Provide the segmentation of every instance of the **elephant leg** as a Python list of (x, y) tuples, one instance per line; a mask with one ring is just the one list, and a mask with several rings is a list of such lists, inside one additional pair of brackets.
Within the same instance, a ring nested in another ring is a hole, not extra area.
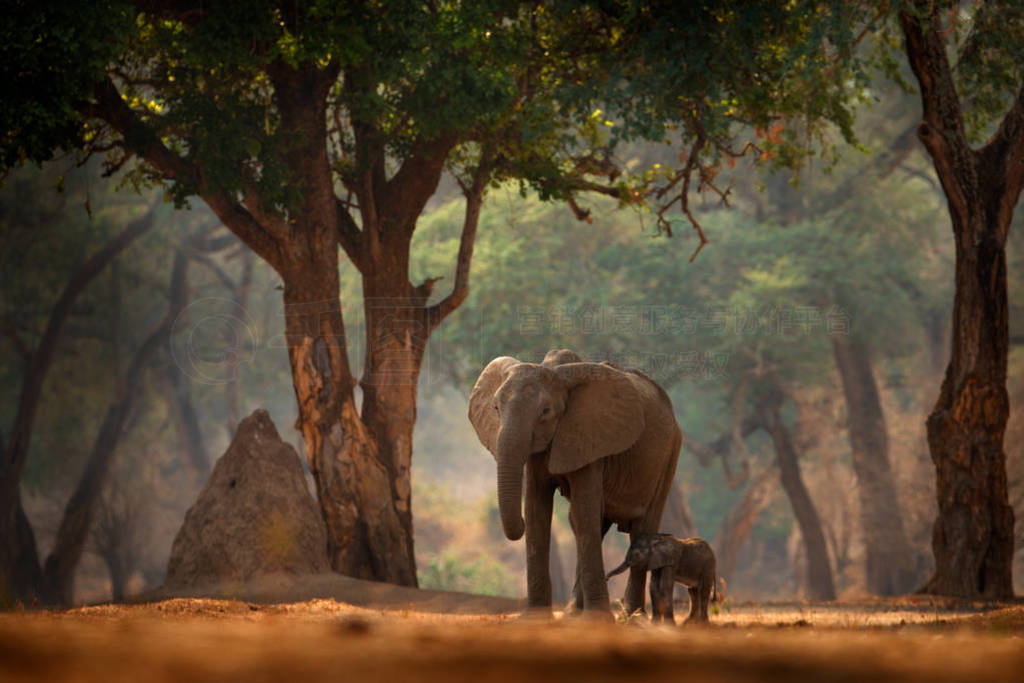
[[(644, 598), (645, 586), (647, 578), (647, 570), (645, 566), (630, 567), (624, 598), (624, 604), (628, 614), (644, 610)], [(630, 532), (630, 539), (631, 545), (636, 539), (637, 532)], [(653, 609), (653, 596), (652, 598), (652, 611)], [(655, 585), (652, 583), (652, 591)], [(652, 582), (654, 580), (652, 572)]]
[(550, 608), (552, 601), (552, 585), (550, 573), (550, 550), (554, 484), (544, 472), (537, 455), (529, 457), (526, 467), (525, 524), (527, 563), (527, 608)]
[(662, 597), (659, 591), (659, 584), (658, 579), (662, 570), (658, 569), (651, 571), (650, 595), (651, 603), (651, 614), (652, 622), (657, 622), (662, 620), (662, 612), (663, 602)]
[(702, 577), (699, 588), (700, 596), (699, 594), (700, 601), (699, 618), (706, 623), (709, 619), (709, 609), (710, 599), (714, 586), (714, 573), (706, 573)]
[[(580, 563), (577, 561), (574, 573), (574, 582), (572, 592), (572, 597), (568, 606), (578, 610), (582, 610), (584, 606), (583, 594), (580, 582)], [(611, 520), (603, 517), (601, 531), (601, 540), (605, 537), (612, 524)], [(570, 521), (574, 534), (576, 534), (576, 529), (570, 515)]]
[(698, 582), (697, 586), (687, 588), (690, 602), (690, 610), (686, 621), (701, 621), (702, 588), (700, 584), (703, 582)]
[(663, 567), (652, 571), (651, 582), (652, 620), (666, 622), (674, 624), (674, 613), (672, 601), (674, 584), (673, 572), (671, 567)]
[(583, 610), (603, 611), (610, 618), (610, 606), (604, 570), (602, 553), (603, 467), (599, 460), (571, 474), (570, 485), (573, 495), (570, 505), (569, 515), (576, 538), (578, 590), (582, 594)]
[[(674, 471), (674, 464), (666, 479), (660, 483), (650, 506), (644, 515), (633, 524), (630, 533), (630, 541), (632, 545), (639, 533), (656, 533), (659, 528), (663, 510), (672, 482)], [(624, 598), (625, 607), (630, 614), (638, 610), (643, 610), (645, 586), (647, 575), (646, 569), (640, 568), (631, 568)]]

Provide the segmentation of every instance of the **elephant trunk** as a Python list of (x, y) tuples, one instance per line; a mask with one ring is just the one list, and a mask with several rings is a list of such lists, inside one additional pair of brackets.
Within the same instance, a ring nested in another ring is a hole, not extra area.
[(514, 541), (522, 537), (525, 529), (525, 524), (522, 514), (522, 488), (525, 459), (528, 448), (526, 444), (518, 444), (512, 435), (502, 432), (498, 438), (497, 482), (499, 509), (503, 530), (507, 538)]
[(607, 573), (606, 580), (625, 571), (629, 566), (628, 562), (625, 559), (619, 566)]

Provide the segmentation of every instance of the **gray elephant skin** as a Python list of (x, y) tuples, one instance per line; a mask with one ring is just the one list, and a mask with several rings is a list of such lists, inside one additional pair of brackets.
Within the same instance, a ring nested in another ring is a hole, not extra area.
[(629, 568), (633, 570), (640, 568), (651, 571), (651, 584), (652, 620), (674, 622), (672, 599), (674, 583), (678, 582), (687, 587), (690, 600), (690, 611), (687, 621), (705, 622), (709, 620), (708, 610), (709, 602), (717, 600), (716, 579), (716, 558), (710, 545), (702, 538), (679, 539), (669, 534), (644, 533), (636, 535), (633, 539), (622, 564), (607, 574), (609, 578)]
[[(549, 352), (541, 364), (522, 362), (508, 356), (492, 360), (479, 376), (469, 400), (469, 417), (479, 438), (496, 459), (499, 511), (504, 533), (512, 541), (526, 535), (527, 593), (528, 609), (551, 609), (550, 547), (553, 494), (557, 488), (570, 501), (569, 517), (576, 541), (577, 559), (573, 599), (576, 608), (611, 615), (601, 549), (602, 538), (613, 523), (631, 535), (657, 531), (674, 474), (682, 438), (670, 399), (661, 387), (638, 370), (624, 370), (607, 363), (582, 362), (576, 353), (565, 349)], [(646, 571), (637, 567), (630, 572), (624, 601), (630, 612), (643, 607)], [(522, 513), (525, 482), (525, 521)]]

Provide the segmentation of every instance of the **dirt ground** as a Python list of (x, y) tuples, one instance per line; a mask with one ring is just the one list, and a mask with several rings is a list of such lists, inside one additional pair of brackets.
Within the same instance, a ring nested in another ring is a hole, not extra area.
[[(709, 626), (652, 626), (646, 619), (629, 623), (601, 623), (557, 613), (553, 619), (519, 618), (519, 606), (512, 600), (388, 587), (353, 580), (323, 578), (319, 591), (327, 597), (300, 596), (291, 601), (251, 600), (286, 587), (232, 587), (234, 598), (144, 596), (149, 602), (92, 606), (63, 611), (11, 611), (0, 614), (0, 681), (224, 681), (331, 680), (354, 681), (623, 681), (778, 681), (917, 680), (1024, 680), (1024, 605), (970, 604), (916, 597), (845, 604), (723, 604)], [(685, 615), (686, 604), (679, 604), (677, 621)]]

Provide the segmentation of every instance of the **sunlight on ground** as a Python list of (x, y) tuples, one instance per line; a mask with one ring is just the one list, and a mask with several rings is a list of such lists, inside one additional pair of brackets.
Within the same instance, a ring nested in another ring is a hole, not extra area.
[[(1024, 667), (1024, 607), (940, 603), (924, 599), (855, 604), (734, 605), (713, 616), (711, 627), (653, 626), (645, 619), (627, 625), (599, 623), (571, 616), (541, 621), (504, 614), (471, 615), (434, 613), (415, 609), (359, 607), (329, 599), (267, 606), (239, 601), (183, 598), (139, 605), (102, 605), (57, 612), (8, 613), (0, 615), (0, 680), (152, 681), (233, 679), (251, 681), (338, 677), (351, 680), (489, 681), (512, 677), (533, 680), (617, 680), (638, 674), (651, 681), (678, 680), (683, 672), (693, 680), (776, 680), (809, 679), (955, 680), (969, 678), (1017, 680)], [(677, 619), (685, 617), (685, 605), (677, 605)]]

